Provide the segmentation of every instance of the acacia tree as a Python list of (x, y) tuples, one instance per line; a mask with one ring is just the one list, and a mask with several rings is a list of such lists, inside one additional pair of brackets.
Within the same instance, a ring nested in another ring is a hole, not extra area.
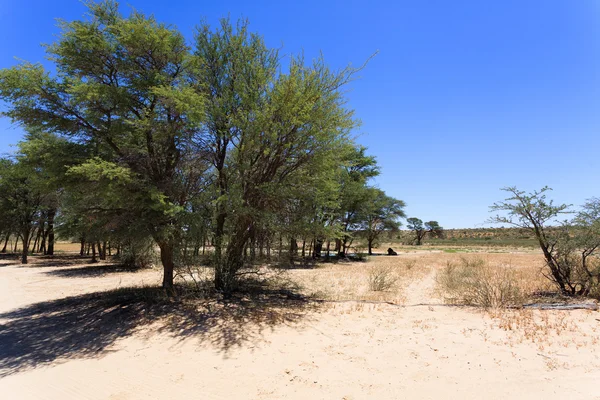
[(369, 200), (371, 202), (372, 188), (368, 186), (368, 181), (380, 174), (375, 157), (366, 155), (366, 147), (358, 146), (360, 147), (351, 148), (345, 156), (341, 169), (340, 178), (340, 200), (339, 207), (337, 211), (338, 217), (338, 222), (341, 232), (340, 239), (337, 244), (338, 256), (344, 256), (353, 239), (353, 231), (359, 230), (359, 225), (363, 220), (365, 214), (365, 210), (369, 207)]
[(424, 223), (425, 227), (425, 229), (430, 236), (437, 238), (442, 238), (444, 234), (444, 230), (443, 227), (441, 227), (437, 221), (428, 221)]
[[(338, 207), (340, 190), (339, 181), (335, 172), (339, 161), (333, 153), (331, 157), (321, 160), (325, 163), (312, 163), (295, 174), (295, 179), (279, 189), (281, 204), (277, 207), (281, 210), (276, 219), (279, 233), (289, 238), (289, 258), (292, 264), (298, 252), (302, 248), (302, 257), (306, 257), (306, 244), (317, 238), (337, 237), (337, 226), (329, 224), (331, 215), (328, 211)], [(301, 248), (298, 243), (298, 239), (302, 239)]]
[(339, 151), (353, 145), (348, 133), (358, 124), (346, 107), (341, 88), (350, 81), (356, 69), (330, 70), (321, 59), (308, 66), (301, 57), (291, 57), (286, 69), (281, 66), (278, 51), (266, 47), (262, 38), (249, 32), (245, 21), (235, 26), (225, 19), (215, 32), (204, 24), (197, 32), (193, 52), (178, 31), (138, 12), (122, 17), (114, 0), (90, 5), (90, 18), (62, 24), (63, 31), (57, 42), (46, 48), (57, 74), (50, 74), (40, 65), (25, 63), (13, 68), (0, 71), (0, 98), (9, 105), (5, 114), (21, 125), (55, 134), (86, 146), (89, 150), (88, 159), (69, 169), (68, 175), (78, 184), (71, 188), (71, 211), (90, 218), (71, 217), (72, 226), (102, 235), (109, 233), (151, 235), (159, 247), (164, 271), (163, 288), (172, 291), (176, 252), (186, 252), (189, 235), (207, 231), (193, 222), (193, 215), (205, 215), (208, 210), (197, 208), (200, 194), (210, 201), (215, 220), (205, 226), (213, 228), (215, 287), (227, 294), (234, 289), (239, 270), (244, 266), (244, 250), (252, 236), (279, 221), (287, 202), (280, 188), (299, 183), (299, 177), (323, 168), (323, 173), (335, 173), (341, 162)]
[(57, 42), (47, 47), (47, 51), (57, 70), (56, 74), (47, 73), (41, 65), (26, 63), (0, 71), (0, 98), (8, 104), (8, 110), (3, 114), (28, 127), (36, 127), (94, 145), (98, 150), (96, 155), (108, 161), (103, 166), (123, 168), (130, 172), (129, 177), (135, 182), (136, 198), (143, 201), (135, 209), (160, 248), (164, 271), (163, 286), (170, 290), (173, 285), (174, 253), (177, 242), (177, 215), (188, 198), (190, 187), (195, 184), (194, 173), (184, 169), (183, 164), (190, 158), (189, 154), (201, 151), (199, 143), (195, 140), (202, 118), (203, 100), (190, 78), (190, 71), (193, 67), (188, 48), (182, 35), (174, 29), (136, 11), (125, 19), (118, 11), (117, 2), (110, 1), (89, 5), (90, 20), (62, 22), (62, 33)]
[(407, 228), (413, 231), (415, 235), (415, 239), (416, 245), (422, 245), (422, 239), (428, 234), (434, 237), (441, 237), (443, 234), (443, 229), (437, 221), (430, 221), (423, 223), (423, 221), (415, 217), (407, 218)]
[(344, 107), (344, 97), (339, 89), (349, 81), (356, 69), (348, 68), (338, 72), (331, 72), (321, 59), (307, 66), (302, 58), (291, 57), (287, 70), (283, 73), (277, 49), (267, 49), (262, 38), (249, 32), (244, 21), (235, 28), (225, 19), (216, 31), (212, 32), (208, 26), (201, 27), (196, 38), (196, 54), (200, 72), (197, 80), (205, 83), (203, 94), (207, 98), (205, 132), (206, 140), (210, 145), (218, 196), (215, 209), (215, 286), (227, 294), (234, 288), (238, 271), (243, 267), (243, 251), (262, 214), (277, 211), (279, 188), (295, 181), (294, 176), (311, 165), (333, 156), (343, 143), (349, 141), (348, 134), (356, 124), (351, 112)]
[[(500, 189), (512, 195), (503, 201), (495, 203), (489, 209), (493, 212), (501, 212), (506, 215), (495, 215), (488, 222), (506, 224), (529, 230), (534, 234), (543, 253), (549, 273), (548, 278), (553, 281), (564, 295), (587, 295), (593, 287), (598, 285), (600, 277), (600, 261), (597, 257), (597, 252), (600, 245), (600, 204), (598, 199), (593, 199), (586, 203), (582, 209), (572, 221), (561, 222), (557, 219), (563, 215), (572, 213), (570, 205), (564, 204), (555, 205), (552, 200), (547, 199), (546, 192), (552, 190), (547, 186), (527, 194), (513, 186)], [(552, 224), (557, 224), (553, 229), (548, 229)]]
[(582, 293), (588, 294), (594, 288), (597, 296), (600, 288), (600, 198), (592, 198), (586, 202), (571, 223), (576, 233), (575, 235), (570, 235), (569, 239), (573, 240), (574, 244), (573, 248), (579, 258), (578, 263), (581, 267), (582, 279), (583, 283), (579, 284), (583, 289)]
[(22, 241), (21, 264), (28, 264), (28, 256), (32, 235), (35, 229), (35, 225), (40, 219), (40, 215), (45, 198), (45, 194), (42, 189), (38, 175), (36, 170), (28, 167), (24, 162), (14, 162), (4, 158), (0, 164), (0, 206), (7, 214), (8, 219), (11, 220), (14, 231)]
[(406, 203), (386, 195), (382, 190), (375, 188), (371, 188), (368, 202), (366, 204), (366, 210), (363, 211), (363, 220), (361, 224), (361, 229), (364, 233), (368, 244), (368, 254), (372, 256), (372, 248), (383, 232), (390, 231), (395, 231), (399, 229), (401, 225), (399, 218), (405, 218), (404, 208)]
[(419, 219), (415, 217), (412, 217), (407, 219), (407, 228), (413, 231), (415, 235), (415, 240), (417, 245), (421, 245), (421, 242), (427, 232), (424, 227), (423, 224), (422, 220)]
[(26, 133), (24, 140), (19, 143), (18, 157), (21, 163), (25, 163), (38, 174), (38, 184), (45, 195), (43, 217), (38, 232), (45, 255), (54, 255), (55, 219), (60, 203), (61, 194), (65, 191), (67, 169), (85, 160), (87, 152), (85, 146), (69, 141), (54, 134), (44, 132), (37, 130), (31, 130)]

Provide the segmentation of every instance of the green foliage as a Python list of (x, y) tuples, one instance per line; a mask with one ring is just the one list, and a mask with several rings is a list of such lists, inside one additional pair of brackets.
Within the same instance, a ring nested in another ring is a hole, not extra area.
[(553, 201), (547, 199), (546, 194), (551, 188), (545, 187), (540, 190), (529, 193), (518, 190), (515, 186), (502, 189), (510, 193), (511, 197), (490, 207), (491, 211), (498, 211), (503, 212), (507, 215), (497, 215), (490, 219), (490, 222), (507, 224), (532, 231), (543, 253), (548, 270), (548, 277), (560, 290), (564, 295), (588, 295), (596, 289), (600, 280), (600, 259), (597, 251), (600, 246), (600, 200), (592, 199), (585, 204), (572, 220), (562, 222), (558, 228), (549, 229), (549, 224), (558, 223), (557, 218), (564, 214), (571, 214), (570, 205), (564, 204), (554, 205)]
[(437, 221), (430, 221), (423, 223), (423, 221), (417, 218), (412, 217), (407, 219), (407, 225), (408, 229), (412, 230), (414, 234), (414, 240), (417, 245), (421, 245), (424, 238), (428, 234), (432, 237), (442, 238), (443, 234), (443, 229)]
[(129, 238), (123, 243), (123, 247), (118, 258), (123, 265), (129, 268), (146, 268), (151, 266), (155, 263), (156, 259), (155, 255), (154, 242), (148, 238), (129, 239)]
[(16, 233), (23, 243), (21, 260), (23, 264), (27, 263), (27, 258), (31, 237), (40, 219), (47, 202), (48, 193), (41, 172), (22, 159), (15, 161), (7, 159), (0, 160), (0, 220), (6, 224), (2, 227), (9, 233)]
[[(338, 252), (344, 256), (354, 237), (353, 232), (366, 230), (368, 214), (371, 214), (372, 221), (375, 225), (375, 210), (368, 211), (378, 194), (377, 189), (368, 186), (369, 181), (380, 173), (374, 157), (366, 155), (366, 150), (363, 146), (356, 147), (348, 147), (344, 156), (339, 176), (340, 182), (340, 198), (339, 205), (333, 215), (334, 221), (340, 228), (341, 247)], [(379, 230), (373, 226), (372, 232)]]
[(368, 188), (369, 197), (363, 206), (363, 210), (359, 213), (361, 221), (360, 228), (367, 240), (368, 246), (368, 254), (372, 255), (372, 248), (377, 245), (377, 241), (383, 232), (395, 232), (400, 228), (401, 224), (399, 219), (405, 217), (404, 209), (405, 205), (403, 201), (395, 199), (386, 195), (382, 190), (375, 188)]
[[(365, 230), (372, 244), (381, 232), (398, 228), (404, 204), (369, 186), (369, 180), (380, 172), (375, 159), (354, 143), (350, 134), (360, 124), (346, 104), (345, 87), (353, 78), (358, 69), (331, 70), (321, 57), (309, 64), (300, 56), (291, 56), (284, 67), (278, 50), (267, 47), (262, 37), (250, 32), (246, 20), (233, 24), (224, 18), (215, 30), (205, 24), (199, 27), (190, 45), (176, 28), (136, 11), (123, 17), (116, 2), (88, 3), (89, 13), (85, 19), (60, 23), (62, 31), (56, 42), (45, 48), (57, 71), (50, 73), (39, 64), (25, 63), (0, 71), (0, 99), (8, 104), (3, 114), (31, 131), (20, 146), (22, 157), (17, 164), (29, 165), (40, 179), (22, 184), (53, 199), (46, 218), (49, 230), (56, 214), (58, 233), (67, 238), (104, 247), (107, 242), (129, 252), (152, 239), (159, 248), (164, 271), (163, 287), (172, 290), (175, 263), (211, 243), (216, 287), (227, 294), (257, 248), (269, 252), (275, 237), (288, 239), (292, 259), (298, 237), (313, 243), (314, 254), (325, 239), (341, 239), (344, 254), (357, 231)], [(25, 207), (7, 203), (8, 213)]]
[[(57, 74), (48, 74), (41, 65), (24, 63), (16, 67), (0, 71), (0, 97), (10, 105), (4, 115), (28, 127), (62, 135), (85, 145), (89, 150), (91, 160), (71, 169), (78, 178), (76, 192), (92, 200), (90, 209), (95, 213), (94, 220), (141, 221), (136, 225), (154, 238), (165, 251), (165, 287), (172, 287), (172, 256), (178, 233), (178, 214), (186, 205), (186, 201), (198, 188), (198, 182), (206, 169), (202, 162), (191, 163), (192, 156), (202, 150), (198, 145), (204, 114), (204, 97), (195, 80), (197, 66), (182, 35), (175, 29), (141, 13), (133, 12), (126, 18), (119, 13), (117, 2), (89, 3), (89, 19), (61, 23), (62, 33), (56, 42), (47, 47), (48, 56), (57, 69)], [(86, 183), (96, 187), (96, 193), (80, 187)], [(86, 204), (78, 201), (80, 210)], [(80, 197), (72, 196), (74, 204)]]

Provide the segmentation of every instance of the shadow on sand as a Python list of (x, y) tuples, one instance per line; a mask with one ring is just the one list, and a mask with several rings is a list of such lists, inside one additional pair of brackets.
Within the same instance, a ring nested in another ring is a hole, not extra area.
[(20, 263), (19, 255), (12, 253), (0, 253), (0, 268), (14, 265)]
[(43, 256), (45, 255), (34, 256), (30, 256), (29, 263), (22, 267), (35, 268), (58, 267), (67, 267), (75, 265), (79, 265), (83, 264), (90, 263), (92, 257), (86, 256), (81, 256), (78, 254), (58, 254), (60, 255)]
[(126, 267), (120, 264), (95, 264), (76, 268), (57, 269), (45, 272), (46, 275), (61, 277), (97, 277), (112, 273), (121, 273), (125, 272), (130, 273), (140, 272), (142, 269)]
[(281, 325), (294, 325), (300, 323), (316, 305), (294, 293), (275, 290), (266, 290), (238, 296), (233, 300), (227, 301), (168, 298), (160, 288), (140, 287), (99, 292), (38, 303), (23, 308), (0, 314), (0, 377), (70, 359), (98, 358), (109, 352), (116, 341), (130, 335), (140, 328), (147, 328), (152, 332), (167, 333), (179, 339), (196, 338), (202, 342), (207, 342), (220, 351), (225, 352), (250, 342), (260, 342), (264, 332)]

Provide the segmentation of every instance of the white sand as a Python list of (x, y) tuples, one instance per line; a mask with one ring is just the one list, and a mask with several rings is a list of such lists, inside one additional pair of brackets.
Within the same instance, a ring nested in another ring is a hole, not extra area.
[[(0, 399), (283, 399), (600, 399), (600, 362), (596, 331), (600, 326), (598, 313), (586, 311), (557, 314), (570, 329), (549, 333), (547, 342), (533, 342), (525, 338), (525, 332), (506, 331), (494, 326), (497, 322), (478, 310), (441, 306), (410, 306), (423, 298), (408, 298), (405, 307), (350, 302), (330, 304), (314, 309), (279, 309), (270, 321), (241, 320), (216, 324), (205, 330), (179, 333), (173, 329), (162, 329), (166, 321), (138, 326), (112, 340), (106, 338), (106, 347), (96, 353), (79, 352), (75, 337), (67, 332), (49, 340), (56, 348), (48, 350), (46, 360), (38, 360), (34, 351), (47, 342), (44, 337), (28, 336), (24, 329), (36, 330), (36, 319), (20, 317), (9, 312), (40, 302), (136, 284), (160, 282), (159, 271), (66, 276), (51, 275), (52, 271), (83, 266), (26, 267), (0, 265), (0, 365)], [(418, 286), (429, 286), (433, 278), (428, 275)], [(60, 320), (57, 316), (38, 313), (38, 317)]]

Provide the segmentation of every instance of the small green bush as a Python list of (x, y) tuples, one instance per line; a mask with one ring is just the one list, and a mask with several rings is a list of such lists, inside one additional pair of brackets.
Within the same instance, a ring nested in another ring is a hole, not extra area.
[(149, 240), (140, 240), (134, 241), (132, 240), (123, 246), (119, 259), (124, 266), (131, 268), (147, 268), (152, 266), (155, 264), (157, 255), (155, 250), (153, 241)]

